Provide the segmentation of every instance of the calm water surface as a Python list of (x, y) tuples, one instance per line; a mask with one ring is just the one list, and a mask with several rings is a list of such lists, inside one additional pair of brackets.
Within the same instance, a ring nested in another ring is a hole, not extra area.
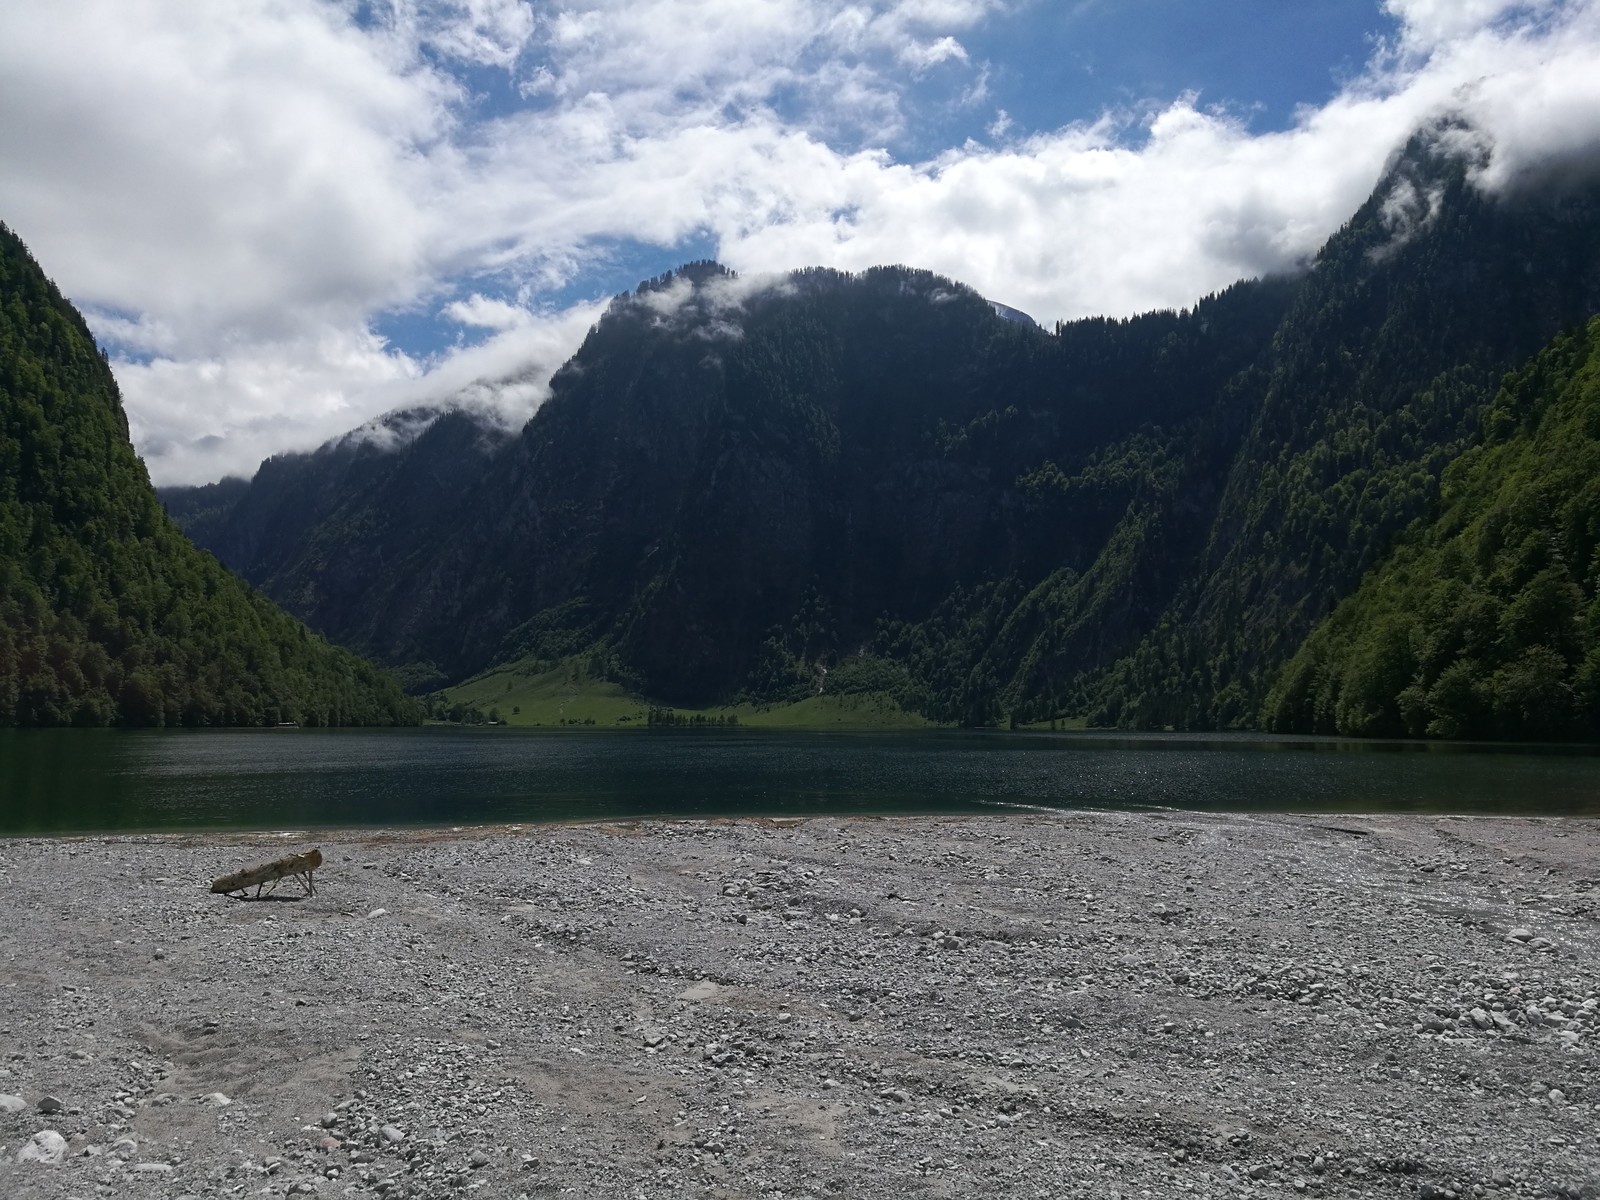
[(955, 733), (822, 734), (676, 730), (627, 732), (425, 728), (408, 730), (0, 731), (0, 833), (526, 822), (629, 817), (823, 813), (960, 813), (1018, 806), (1139, 807), (1274, 811), (1416, 811), (1600, 816), (1600, 755), (1592, 748), (1476, 747), (1232, 736)]

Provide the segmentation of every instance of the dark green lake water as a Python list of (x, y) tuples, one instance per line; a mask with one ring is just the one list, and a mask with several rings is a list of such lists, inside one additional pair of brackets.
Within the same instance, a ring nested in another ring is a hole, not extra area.
[(993, 811), (1011, 806), (1177, 808), (1270, 811), (1406, 811), (1600, 816), (1600, 755), (1593, 749), (1478, 747), (1225, 736), (955, 733), (835, 734), (684, 731), (574, 732), (428, 728), (411, 730), (57, 731), (0, 731), (0, 834), (133, 830), (461, 824), (634, 817), (825, 813), (949, 813)]

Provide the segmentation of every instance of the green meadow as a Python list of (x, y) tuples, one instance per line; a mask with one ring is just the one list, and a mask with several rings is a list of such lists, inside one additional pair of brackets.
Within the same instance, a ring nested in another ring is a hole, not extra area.
[(555, 666), (520, 664), (505, 665), (430, 697), (429, 709), (435, 718), (495, 721), (506, 726), (537, 727), (647, 727), (654, 723), (805, 729), (906, 729), (932, 726), (926, 718), (903, 709), (886, 693), (820, 694), (790, 704), (741, 704), (701, 709), (658, 704), (632, 693), (615, 682), (591, 678), (577, 662)]

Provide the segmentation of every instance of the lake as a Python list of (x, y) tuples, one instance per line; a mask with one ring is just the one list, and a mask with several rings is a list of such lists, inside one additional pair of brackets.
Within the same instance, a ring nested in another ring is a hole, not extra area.
[(0, 731), (0, 833), (433, 825), (682, 816), (992, 812), (1015, 806), (1283, 811), (1389, 811), (1600, 816), (1600, 755), (1596, 749), (1358, 742), (1231, 735), (1008, 734), (996, 732), (828, 733), (674, 730), (612, 732), (429, 728), (397, 730)]

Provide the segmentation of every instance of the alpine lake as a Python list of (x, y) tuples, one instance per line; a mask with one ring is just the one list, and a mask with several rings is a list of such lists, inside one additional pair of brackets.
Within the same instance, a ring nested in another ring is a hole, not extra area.
[(658, 818), (992, 813), (1010, 808), (1095, 809), (1167, 808), (1248, 812), (1402, 812), (1600, 817), (1600, 748), (1349, 741), (1252, 735), (955, 732), (815, 733), (732, 730), (570, 731), (432, 727), (398, 730), (0, 731), (0, 835), (474, 825)]

